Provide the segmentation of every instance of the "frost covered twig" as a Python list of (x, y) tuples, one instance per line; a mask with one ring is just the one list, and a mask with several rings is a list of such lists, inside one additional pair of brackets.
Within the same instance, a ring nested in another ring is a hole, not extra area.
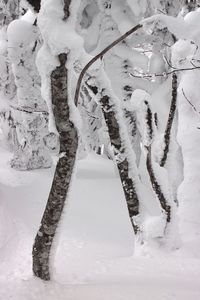
[(176, 67), (172, 66), (172, 65), (167, 57), (168, 56), (164, 56), (164, 58), (170, 68), (176, 70)]
[(11, 108), (18, 111), (30, 114), (39, 113), (41, 113), (48, 116), (50, 114), (46, 111), (33, 110), (30, 106), (30, 108), (28, 107), (22, 107), (24, 106), (20, 107), (16, 107), (12, 105), (10, 105)]
[(186, 95), (183, 89), (182, 90), (183, 95), (186, 100), (191, 106), (196, 113), (200, 114), (200, 112), (198, 112), (195, 106), (193, 106), (195, 105), (191, 103), (191, 102)]
[(159, 74), (152, 74), (140, 73), (140, 75), (132, 74), (134, 73), (129, 73), (130, 76), (137, 78), (151, 78), (149, 79), (156, 77), (165, 77), (174, 73), (186, 71), (191, 71), (195, 70), (200, 69), (200, 66), (196, 66), (194, 67), (186, 68), (174, 69), (168, 72), (164, 72)]

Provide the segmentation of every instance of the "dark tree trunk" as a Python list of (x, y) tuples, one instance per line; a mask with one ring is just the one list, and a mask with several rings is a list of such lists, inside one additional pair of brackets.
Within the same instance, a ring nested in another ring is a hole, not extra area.
[(188, 1), (190, 0), (185, 0), (185, 7), (187, 8), (188, 12), (194, 11), (197, 7), (197, 0), (192, 0)]
[(43, 215), (40, 228), (36, 236), (33, 248), (33, 271), (36, 276), (44, 280), (50, 280), (49, 261), (51, 248), (58, 224), (63, 210), (73, 171), (78, 144), (77, 130), (69, 119), (70, 115), (68, 101), (67, 81), (68, 77), (68, 72), (65, 66), (67, 59), (67, 54), (60, 54), (59, 56), (60, 66), (53, 71), (51, 75), (52, 100), (53, 110), (56, 126), (59, 134), (60, 144), (60, 156), (57, 164), (53, 181), (47, 204)]
[(153, 140), (154, 132), (153, 127), (153, 123), (154, 121), (152, 112), (148, 102), (146, 101), (145, 100), (146, 110), (146, 124), (148, 135), (148, 145), (146, 145), (147, 153), (146, 164), (152, 187), (160, 203), (160, 204), (166, 215), (167, 222), (170, 222), (171, 218), (171, 208), (168, 204), (168, 202), (163, 193), (160, 185), (159, 184), (153, 169), (151, 153), (151, 145)]
[(20, 12), (20, 8), (19, 10), (20, 5), (20, 1), (18, 0), (1, 0), (0, 3), (0, 27), (4, 26), (8, 26), (10, 22), (11, 22), (16, 19), (19, 18)]
[(136, 161), (137, 167), (139, 166), (141, 154), (141, 149), (140, 144), (141, 136), (139, 135), (139, 131), (137, 127), (137, 122), (136, 115), (134, 111), (130, 111), (126, 109), (124, 109), (124, 115), (126, 122), (127, 129), (129, 134), (130, 141), (134, 152), (136, 156)]
[(102, 107), (103, 114), (106, 122), (111, 143), (114, 149), (114, 154), (118, 169), (126, 201), (133, 228), (135, 233), (137, 233), (139, 229), (137, 225), (134, 221), (133, 218), (139, 214), (139, 201), (135, 186), (133, 180), (129, 174), (129, 163), (126, 156), (125, 151), (125, 147), (123, 144), (118, 121), (116, 117), (115, 109), (114, 104), (111, 103), (109, 96), (106, 95), (101, 98), (100, 102)]
[(146, 163), (148, 172), (152, 186), (153, 189), (159, 200), (160, 204), (166, 215), (166, 218), (167, 222), (170, 222), (171, 218), (171, 208), (167, 203), (167, 201), (157, 180), (153, 170), (151, 154), (151, 145), (147, 147), (147, 154)]
[(169, 152), (170, 140), (171, 136), (171, 131), (175, 115), (176, 111), (177, 101), (177, 77), (176, 73), (173, 73), (172, 80), (172, 98), (169, 115), (165, 132), (164, 137), (164, 143), (165, 145), (162, 158), (161, 157), (160, 166), (163, 167), (164, 167), (167, 160), (167, 157)]
[(38, 13), (40, 9), (41, 4), (41, 0), (25, 0), (33, 7), (34, 11)]

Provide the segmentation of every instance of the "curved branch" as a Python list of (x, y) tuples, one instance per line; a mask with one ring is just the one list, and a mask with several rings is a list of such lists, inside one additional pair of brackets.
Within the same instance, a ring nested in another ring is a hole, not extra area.
[(81, 72), (78, 79), (75, 93), (74, 102), (77, 107), (78, 103), (79, 96), (82, 80), (86, 72), (91, 65), (95, 63), (98, 59), (102, 59), (104, 55), (116, 45), (122, 41), (127, 37), (142, 27), (144, 26), (140, 24), (137, 25), (128, 31), (123, 35), (113, 42), (88, 62)]

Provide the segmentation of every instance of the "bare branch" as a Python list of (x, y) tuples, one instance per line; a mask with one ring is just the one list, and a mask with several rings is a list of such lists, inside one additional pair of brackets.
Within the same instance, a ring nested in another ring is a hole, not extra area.
[(113, 42), (88, 62), (81, 72), (79, 76), (78, 81), (76, 87), (75, 95), (74, 100), (75, 105), (77, 106), (78, 104), (79, 95), (81, 86), (82, 80), (86, 72), (91, 65), (95, 63), (98, 59), (102, 59), (105, 54), (115, 46), (126, 38), (133, 33), (142, 27), (144, 26), (140, 24), (139, 24), (137, 25), (128, 31), (123, 35)]
[(137, 78), (147, 78), (160, 77), (164, 77), (172, 74), (176, 72), (191, 71), (200, 69), (200, 66), (194, 66), (196, 67), (187, 68), (175, 69), (168, 72), (164, 72), (159, 74), (149, 74), (139, 73), (142, 75), (136, 75), (132, 73), (129, 73), (130, 76)]
[(20, 107), (16, 107), (12, 105), (10, 105), (11, 108), (18, 111), (23, 112), (30, 114), (35, 113), (41, 113), (45, 115), (49, 115), (49, 113), (45, 111), (38, 111), (34, 110), (30, 107), (22, 107), (24, 106)]
[(165, 59), (169, 67), (175, 70), (176, 68), (171, 65), (173, 64), (171, 64), (166, 56), (164, 56)]
[(183, 89), (182, 88), (182, 92), (184, 97), (191, 106), (196, 113), (200, 114), (200, 112), (198, 112), (195, 106), (196, 105), (193, 105), (186, 95)]
[(191, 61), (189, 62), (193, 65), (192, 66), (196, 68), (197, 66)]

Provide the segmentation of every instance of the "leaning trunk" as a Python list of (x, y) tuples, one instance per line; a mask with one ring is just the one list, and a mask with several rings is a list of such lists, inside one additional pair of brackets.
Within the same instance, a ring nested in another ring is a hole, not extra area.
[(69, 187), (74, 166), (78, 143), (77, 131), (70, 119), (70, 114), (69, 110), (67, 86), (68, 72), (65, 66), (67, 59), (67, 54), (60, 54), (59, 56), (60, 66), (53, 71), (51, 75), (52, 104), (56, 127), (59, 134), (60, 144), (60, 156), (57, 164), (53, 181), (47, 204), (43, 215), (40, 228), (36, 236), (33, 248), (33, 271), (36, 276), (44, 280), (50, 280), (49, 261), (51, 248), (58, 224), (59, 223), (64, 206)]
[(102, 107), (103, 114), (106, 122), (110, 139), (111, 145), (113, 146), (115, 159), (116, 161), (120, 177), (127, 205), (132, 225), (135, 233), (137, 233), (139, 228), (133, 219), (139, 215), (139, 201), (135, 186), (133, 180), (129, 174), (130, 169), (128, 160), (125, 153), (125, 148), (122, 141), (119, 124), (116, 115), (114, 106), (110, 102), (110, 97), (106, 95), (101, 98), (100, 102)]

